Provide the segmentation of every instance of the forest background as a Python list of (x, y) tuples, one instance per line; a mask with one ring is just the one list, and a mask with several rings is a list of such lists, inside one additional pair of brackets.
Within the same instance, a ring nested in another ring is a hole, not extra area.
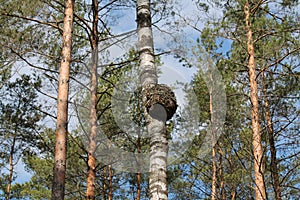
[[(299, 2), (295, 0), (245, 1), (197, 1), (164, 0), (151, 2), (151, 10), (155, 63), (158, 69), (158, 82), (168, 85), (175, 93), (178, 107), (175, 115), (166, 122), (167, 137), (169, 146), (167, 171), (168, 199), (298, 199), (300, 191), (300, 177), (299, 66), (300, 41), (299, 36)], [(90, 88), (93, 60), (93, 27), (96, 1), (98, 6), (97, 13), (99, 20), (97, 26), (98, 50), (96, 100), (96, 113), (99, 134), (97, 140), (95, 178), (95, 199), (152, 199), (149, 187), (148, 159), (151, 144), (146, 128), (146, 120), (142, 110), (138, 43), (136, 1), (111, 0), (91, 1), (82, 0), (74, 3), (71, 55), (68, 107), (68, 143), (64, 199), (86, 199), (88, 185), (89, 153)], [(1, 1), (0, 10), (1, 33), (0, 70), (0, 185), (0, 199), (51, 199), (52, 193), (56, 122), (57, 118), (57, 97), (60, 63), (62, 59), (65, 2), (60, 0), (48, 1), (11, 0)]]

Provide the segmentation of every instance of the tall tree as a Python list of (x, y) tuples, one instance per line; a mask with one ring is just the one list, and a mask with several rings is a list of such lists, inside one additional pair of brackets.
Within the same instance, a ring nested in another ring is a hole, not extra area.
[[(261, 138), (260, 120), (259, 105), (257, 79), (255, 55), (255, 49), (253, 39), (253, 35), (251, 25), (251, 15), (254, 13), (251, 13), (252, 7), (250, 7), (249, 3), (250, 2), (246, 1), (244, 7), (245, 18), (247, 39), (247, 43), (248, 63), (248, 70), (250, 86), (250, 93), (252, 116), (251, 116), (253, 136), (253, 146), (254, 162), (255, 184), (256, 200), (266, 200), (266, 190), (264, 180), (263, 157), (262, 136)], [(259, 4), (255, 6), (260, 6)]]
[(270, 104), (267, 95), (267, 87), (265, 79), (265, 72), (262, 72), (262, 78), (263, 90), (264, 102), (265, 118), (267, 125), (268, 141), (269, 139), (271, 161), (270, 164), (271, 164), (270, 169), (271, 167), (271, 175), (273, 179), (273, 186), (276, 200), (281, 200), (281, 190), (279, 178), (277, 155), (276, 157), (277, 151), (275, 145), (274, 133), (273, 122), (271, 116), (270, 108)]
[(93, 15), (92, 28), (91, 33), (90, 40), (92, 51), (92, 66), (90, 72), (90, 115), (89, 120), (90, 128), (88, 150), (88, 167), (87, 182), (86, 199), (95, 200), (96, 165), (96, 161), (95, 154), (97, 146), (97, 127), (98, 129), (97, 120), (98, 120), (97, 113), (97, 103), (98, 99), (97, 98), (98, 76), (97, 63), (98, 65), (98, 44), (99, 40), (98, 31), (98, 0), (92, 0), (92, 9)]
[(65, 11), (63, 32), (62, 45), (61, 61), (59, 74), (58, 87), (57, 108), (56, 135), (55, 149), (54, 166), (54, 175), (52, 187), (52, 200), (64, 200), (65, 185), (66, 163), (67, 145), (68, 123), (68, 107), (69, 85), (69, 77), (71, 61), (72, 39), (73, 20), (74, 6), (74, 0), (65, 0)]
[[(155, 200), (159, 199), (164, 200), (168, 199), (167, 172), (168, 141), (167, 136), (165, 123), (169, 116), (168, 109), (165, 108), (165, 105), (159, 104), (154, 104), (150, 103), (149, 107), (145, 106), (149, 103), (149, 96), (155, 95), (157, 91), (155, 89), (158, 85), (158, 80), (156, 65), (155, 67), (152, 27), (150, 0), (139, 0), (136, 2), (137, 18), (138, 46), (140, 66), (140, 78), (142, 89), (142, 96), (143, 108), (148, 132), (150, 139), (150, 148), (149, 191), (150, 199)], [(166, 92), (164, 97), (169, 98)], [(151, 110), (153, 111), (151, 116)]]
[(1, 147), (0, 156), (1, 160), (0, 165), (0, 169), (2, 172), (2, 167), (7, 166), (8, 174), (5, 174), (0, 178), (1, 182), (0, 187), (5, 195), (5, 200), (11, 199), (12, 189), (14, 185), (13, 182), (16, 176), (16, 172), (15, 168), (26, 151), (35, 144), (31, 143), (36, 139), (36, 135), (32, 133), (38, 129), (37, 123), (39, 122), (42, 116), (39, 111), (40, 107), (37, 102), (37, 95), (33, 88), (40, 88), (40, 81), (34, 82), (29, 75), (23, 75), (12, 82), (5, 82), (0, 91), (3, 96), (0, 102), (0, 129)]
[[(240, 88), (239, 93), (248, 93), (256, 90), (257, 97), (262, 99), (256, 99), (255, 95), (251, 95), (251, 100), (249, 105), (253, 108), (253, 100), (259, 108), (255, 113), (261, 114), (266, 112), (266, 106), (258, 105), (259, 101), (267, 103), (261, 95), (260, 89), (264, 84), (260, 85), (263, 73), (269, 74), (270, 80), (268, 91), (266, 95), (272, 100), (271, 106), (273, 117), (279, 121), (273, 120), (272, 124), (277, 127), (278, 132), (273, 133), (277, 137), (286, 131), (286, 125), (279, 125), (282, 119), (277, 109), (274, 102), (277, 106), (279, 102), (289, 102), (292, 104), (285, 105), (291, 109), (294, 107), (291, 98), (288, 94), (293, 94), (293, 90), (287, 87), (290, 84), (294, 84), (292, 80), (294, 79), (296, 71), (299, 62), (294, 57), (294, 53), (300, 49), (297, 41), (298, 35), (294, 30), (297, 13), (293, 8), (297, 3), (290, 1), (282, 3), (276, 1), (268, 2), (249, 2), (249, 10), (245, 9), (246, 1), (228, 1), (224, 6), (224, 16), (221, 21), (210, 24), (217, 27), (210, 34), (219, 38), (212, 45), (220, 45), (220, 50), (223, 51), (230, 45), (229, 52), (223, 54), (223, 59), (227, 61), (222, 65), (227, 71), (227, 76), (234, 72), (235, 74), (231, 80), (236, 88)], [(261, 174), (269, 154), (266, 154), (268, 144), (265, 135), (268, 129), (267, 116), (265, 116), (266, 123), (263, 122), (263, 116), (262, 114), (256, 124), (259, 131), (260, 142), (256, 139), (256, 144), (260, 143), (263, 144), (261, 151), (264, 155), (259, 155), (263, 158), (259, 164)], [(261, 177), (260, 179), (268, 193), (269, 197), (273, 196), (268, 187), (269, 179), (268, 173), (274, 173), (274, 168), (271, 163), (270, 167), (267, 166), (265, 170), (266, 175), (265, 180)], [(271, 160), (276, 160), (274, 156), (274, 148), (278, 148), (269, 139), (269, 144)], [(244, 73), (249, 71), (250, 66), (254, 67), (249, 75), (253, 76), (251, 84), (245, 82), (247, 75)], [(257, 155), (259, 148), (253, 147), (253, 155), (256, 154), (253, 158), (253, 164), (258, 164)], [(245, 130), (255, 126), (248, 126), (247, 120), (243, 120), (241, 123)], [(285, 85), (287, 93), (282, 94), (278, 86), (284, 84)], [(287, 126), (293, 123), (295, 115), (292, 114), (288, 117), (290, 122)], [(284, 165), (287, 160), (282, 159), (276, 164), (280, 167), (280, 163)], [(288, 140), (288, 137), (282, 137), (280, 143)], [(233, 140), (233, 145), (238, 144), (240, 140)], [(240, 152), (238, 155), (238, 160), (242, 161)], [(222, 43), (226, 43), (225, 49), (222, 49)], [(276, 181), (273, 179), (271, 184), (274, 186)], [(256, 80), (256, 88), (252, 82)], [(223, 37), (223, 42), (217, 41)], [(247, 13), (249, 18), (247, 22), (246, 18)], [(232, 125), (232, 120), (227, 122)], [(246, 170), (248, 165), (243, 165)], [(234, 152), (237, 146), (233, 146)], [(202, 35), (207, 33), (203, 30)], [(215, 51), (216, 55), (221, 52)], [(250, 88), (244, 86), (252, 85)], [(252, 39), (248, 38), (251, 34)], [(254, 187), (258, 188), (257, 183)], [(241, 133), (239, 137), (244, 136)], [(253, 141), (256, 138), (251, 137)], [(277, 162), (270, 161), (274, 164)], [(286, 146), (280, 150), (287, 148)], [(272, 172), (268, 172), (269, 168)], [(289, 157), (292, 158), (294, 154)], [(281, 183), (281, 186), (285, 185)]]

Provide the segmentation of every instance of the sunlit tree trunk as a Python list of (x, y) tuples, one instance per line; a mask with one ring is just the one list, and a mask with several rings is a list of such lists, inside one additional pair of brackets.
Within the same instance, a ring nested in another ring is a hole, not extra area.
[(212, 137), (212, 178), (211, 199), (214, 200), (218, 199), (217, 186), (217, 150), (218, 146), (217, 146), (216, 124), (214, 112), (213, 98), (214, 86), (213, 75), (210, 69), (208, 70), (209, 74), (209, 83), (210, 81), (209, 94), (210, 118), (210, 133)]
[[(212, 178), (212, 186), (211, 191), (212, 189), (211, 195), (211, 199), (214, 200), (218, 199), (217, 192), (217, 161), (216, 150), (217, 146), (216, 141), (216, 135), (215, 130), (213, 124), (214, 123), (212, 119), (211, 120), (211, 125), (212, 143)], [(211, 90), (210, 92), (210, 112), (212, 116), (212, 99)]]
[(16, 135), (14, 135), (13, 138), (12, 144), (10, 152), (9, 161), (9, 174), (8, 181), (5, 194), (5, 199), (8, 200), (10, 199), (11, 185), (13, 180), (14, 168), (14, 164), (13, 162), (15, 149), (16, 139)]
[[(216, 154), (216, 147), (215, 145), (212, 149), (212, 186), (211, 199), (214, 200), (218, 199), (217, 194), (217, 171)], [(213, 138), (215, 137), (214, 135)]]
[(250, 86), (250, 95), (252, 110), (252, 115), (251, 119), (252, 123), (253, 141), (252, 140), (253, 146), (254, 164), (255, 182), (255, 186), (256, 200), (266, 200), (266, 194), (263, 173), (263, 152), (261, 138), (259, 111), (258, 92), (258, 88), (256, 79), (257, 77), (256, 72), (256, 68), (254, 52), (254, 48), (252, 32), (250, 18), (251, 15), (248, 0), (244, 6), (245, 19), (247, 35), (247, 49), (249, 58), (248, 59), (248, 70)]
[(225, 183), (223, 173), (223, 152), (221, 147), (218, 143), (218, 148), (219, 158), (220, 156), (219, 161), (219, 171), (218, 169), (219, 173), (220, 181), (221, 199), (223, 200), (226, 200), (225, 185)]
[(57, 118), (56, 125), (56, 142), (55, 146), (54, 167), (54, 177), (52, 187), (52, 200), (60, 200), (64, 199), (65, 183), (66, 165), (67, 143), (67, 137), (68, 115), (68, 106), (69, 84), (69, 76), (71, 60), (72, 36), (73, 20), (74, 4), (74, 0), (65, 0), (65, 12), (63, 32), (62, 49), (62, 57), (60, 65), (58, 88)]
[(231, 192), (231, 200), (236, 200), (236, 192), (237, 191), (233, 190)]
[[(149, 191), (151, 200), (167, 200), (168, 196), (166, 168), (167, 168), (167, 162), (168, 144), (165, 125), (165, 122), (152, 118), (147, 112), (146, 108), (144, 108), (145, 118), (146, 118), (147, 126), (148, 133), (150, 137), (150, 160)], [(154, 57), (153, 38), (151, 24), (150, 4), (150, 0), (137, 0), (137, 16), (138, 38), (138, 47), (140, 59), (140, 78), (143, 90), (144, 91), (148, 88), (157, 85), (157, 75), (156, 68), (154, 62)], [(143, 94), (143, 101), (145, 101), (145, 94)]]
[(278, 172), (277, 164), (276, 151), (274, 135), (272, 118), (271, 117), (269, 101), (267, 97), (267, 85), (266, 87), (264, 72), (262, 72), (263, 80), (263, 89), (264, 101), (265, 113), (265, 117), (267, 124), (267, 128), (269, 143), (270, 147), (271, 159), (271, 164), (270, 169), (271, 167), (271, 173), (273, 181), (273, 186), (275, 194), (275, 199), (277, 200), (281, 200), (281, 190)]
[(97, 122), (97, 93), (98, 77), (97, 73), (98, 73), (97, 67), (98, 59), (98, 6), (98, 0), (93, 0), (92, 2), (93, 20), (91, 38), (90, 38), (92, 50), (92, 66), (90, 72), (91, 77), (90, 80), (90, 116), (89, 120), (90, 128), (89, 138), (88, 155), (88, 170), (87, 179), (86, 200), (94, 200), (95, 198), (96, 164), (95, 154), (97, 146), (97, 131), (98, 127)]

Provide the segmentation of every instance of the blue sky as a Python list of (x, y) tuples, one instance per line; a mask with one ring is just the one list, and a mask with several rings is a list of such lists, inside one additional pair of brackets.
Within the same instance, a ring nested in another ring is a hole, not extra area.
[[(171, 55), (163, 55), (162, 58), (163, 65), (160, 67), (161, 73), (159, 80), (159, 83), (167, 84), (173, 86), (178, 82), (189, 83), (194, 75), (199, 70), (196, 68), (189, 68), (183, 67), (181, 63)], [(153, 27), (154, 41), (155, 48), (161, 51), (173, 51), (177, 44), (174, 44), (173, 37), (170, 37), (168, 28), (161, 21), (158, 25), (161, 30)], [(115, 23), (112, 29), (116, 34), (136, 29), (136, 20), (135, 7), (121, 12), (123, 12)], [(184, 25), (182, 19), (177, 18), (180, 32), (173, 35), (180, 40), (185, 40), (191, 46), (196, 43), (196, 38), (199, 37), (200, 33), (187, 26)], [(191, 22), (197, 18), (198, 11), (197, 10), (192, 0), (181, 0), (177, 10), (180, 15), (186, 17), (186, 20)], [(126, 40), (127, 42), (121, 45), (114, 46), (110, 48), (111, 58), (119, 57), (131, 47), (136, 45), (137, 35), (135, 34)], [(22, 183), (29, 180), (31, 175), (24, 169), (24, 165), (20, 160), (16, 167), (16, 171), (15, 171), (17, 178), (14, 182)], [(24, 73), (31, 73), (31, 69), (27, 66), (17, 64), (15, 69), (17, 75)], [(179, 105), (183, 107), (184, 103), (184, 97), (185, 95), (180, 88), (175, 90), (175, 92)], [(199, 21), (195, 24), (200, 28), (204, 25), (201, 19), (197, 19)], [(55, 122), (48, 119), (47, 125), (50, 126), (55, 127)], [(52, 110), (55, 111), (55, 102), (49, 102), (53, 106)], [(36, 59), (31, 61), (38, 64)], [(74, 126), (71, 122), (70, 127)], [(158, 50), (156, 53), (160, 53)], [(23, 66), (20, 69), (19, 66)]]

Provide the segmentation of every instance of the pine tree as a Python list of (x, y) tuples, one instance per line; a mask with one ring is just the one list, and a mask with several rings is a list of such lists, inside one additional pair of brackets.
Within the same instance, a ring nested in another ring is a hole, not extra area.
[(65, 185), (66, 163), (67, 143), (68, 121), (68, 106), (69, 84), (69, 77), (71, 61), (72, 37), (73, 18), (74, 6), (74, 0), (65, 0), (65, 15), (64, 19), (62, 55), (60, 67), (58, 86), (58, 96), (57, 111), (56, 134), (55, 156), (54, 161), (54, 175), (52, 187), (52, 200), (64, 200)]
[(98, 34), (98, 0), (93, 0), (92, 2), (93, 22), (90, 41), (91, 42), (92, 56), (92, 66), (90, 72), (91, 76), (90, 81), (90, 129), (89, 137), (88, 152), (88, 167), (87, 184), (86, 199), (95, 200), (95, 194), (96, 162), (95, 153), (97, 146), (97, 132), (98, 128), (97, 121), (98, 120), (97, 115), (97, 104), (98, 98), (97, 100), (98, 74), (97, 66), (98, 64), (98, 41), (99, 43)]
[(1, 160), (0, 168), (2, 172), (3, 167), (7, 167), (8, 171), (8, 174), (4, 173), (1, 179), (1, 189), (5, 195), (5, 199), (12, 199), (11, 195), (16, 191), (13, 188), (15, 184), (13, 182), (17, 176), (15, 169), (16, 165), (21, 162), (20, 160), (30, 147), (34, 146), (33, 141), (37, 140), (37, 135), (33, 133), (38, 129), (38, 123), (43, 118), (39, 110), (42, 105), (38, 105), (36, 92), (33, 88), (39, 88), (41, 83), (40, 80), (35, 81), (33, 78), (27, 75), (23, 75), (13, 82), (9, 81), (4, 84), (0, 91), (3, 96), (0, 102), (0, 112), (1, 110), (0, 119), (1, 123), (0, 124), (1, 152), (0, 150)]

